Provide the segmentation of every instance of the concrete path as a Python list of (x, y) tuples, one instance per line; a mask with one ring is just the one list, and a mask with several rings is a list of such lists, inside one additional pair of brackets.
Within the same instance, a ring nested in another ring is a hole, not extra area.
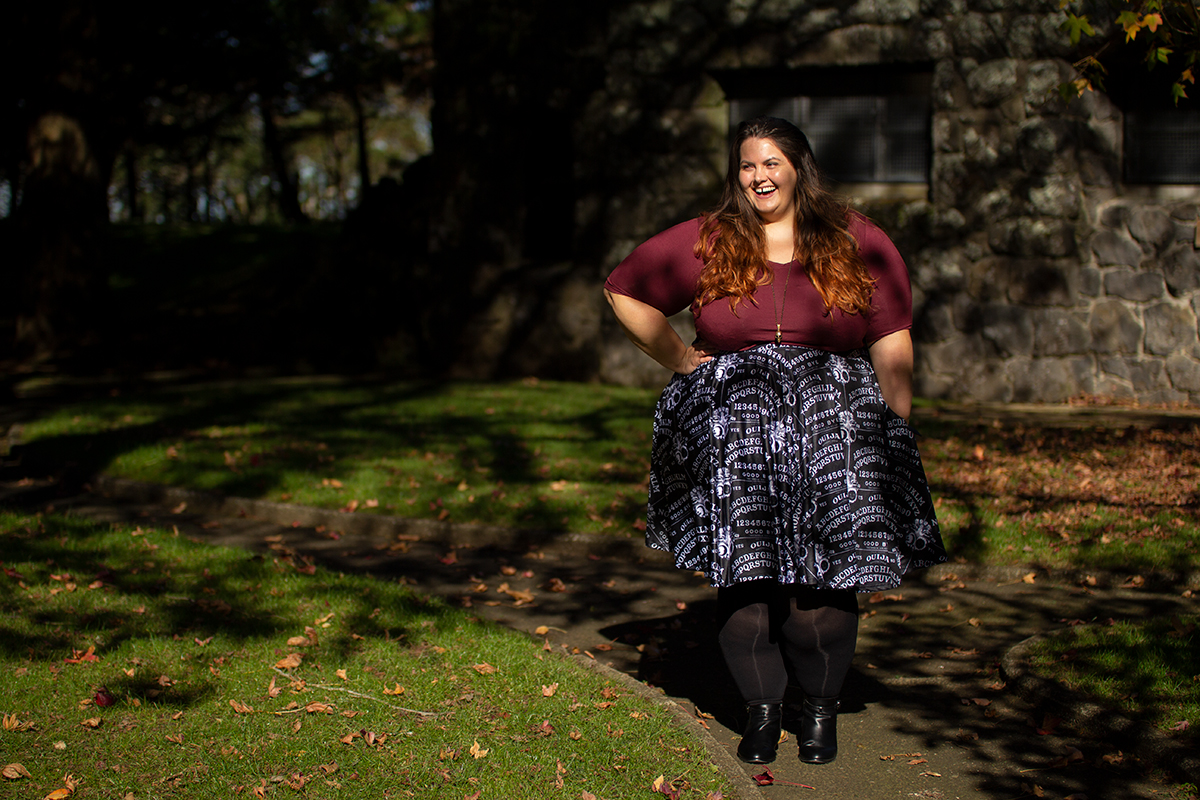
[(638, 541), (579, 535), (547, 539), (509, 530), (355, 515), (103, 480), (89, 494), (56, 503), (57, 509), (97, 519), (178, 527), (182, 534), (222, 544), (307, 555), (334, 569), (363, 571), (407, 585), (529, 634), (544, 626), (552, 643), (658, 688), (707, 729), (706, 743), (744, 796), (838, 800), (886, 798), (1117, 798), (1127, 800), (1171, 797), (1171, 785), (1146, 778), (1147, 764), (1176, 765), (1175, 781), (1200, 774), (1194, 755), (1173, 750), (1161, 737), (1093, 716), (1084, 727), (1071, 703), (1029, 703), (1020, 696), (1037, 683), (1022, 673), (1017, 658), (1002, 675), (1000, 661), (1027, 637), (1070, 628), (1071, 622), (1196, 612), (1198, 604), (1177, 586), (1122, 588), (1117, 577), (1100, 575), (1096, 587), (1080, 584), (1079, 576), (1049, 575), (1026, 569), (976, 569), (969, 565), (949, 565), (931, 570), (896, 591), (860, 597), (861, 626), (858, 653), (843, 697), (838, 760), (827, 766), (802, 765), (796, 758), (794, 730), (770, 770), (776, 782), (759, 790), (749, 778), (764, 769), (740, 764), (733, 756), (742, 720), (740, 702), (714, 642), (714, 592), (701, 577), (679, 571)]

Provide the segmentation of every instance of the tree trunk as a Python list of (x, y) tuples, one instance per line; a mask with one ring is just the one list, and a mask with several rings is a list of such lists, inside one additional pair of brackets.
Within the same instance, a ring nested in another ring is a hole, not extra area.
[(127, 150), (124, 157), (125, 198), (127, 210), (127, 218), (130, 223), (137, 223), (142, 222), (142, 214), (139, 205), (139, 186), (136, 151), (132, 145)]
[(293, 223), (302, 224), (308, 221), (299, 202), (299, 189), (291, 170), (291, 162), (281, 138), (275, 119), (272, 98), (264, 93), (260, 95), (260, 109), (263, 125), (263, 143), (267, 153), (273, 176), (279, 187), (278, 202), (280, 211), (285, 220)]
[(360, 204), (371, 184), (371, 178), (369, 160), (369, 152), (367, 148), (367, 127), (364, 108), (357, 89), (351, 92), (352, 105), (355, 114), (358, 157), (358, 170), (360, 181), (359, 200)]

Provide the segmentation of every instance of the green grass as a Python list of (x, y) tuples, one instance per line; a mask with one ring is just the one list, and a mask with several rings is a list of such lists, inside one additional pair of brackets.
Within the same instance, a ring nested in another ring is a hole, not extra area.
[[(283, 555), (269, 557), (197, 543), (168, 531), (100, 525), (61, 515), (23, 515), (0, 510), (0, 695), (2, 764), (20, 763), (29, 776), (0, 783), (4, 797), (37, 798), (77, 781), (74, 797), (139, 798), (260, 796), (357, 797), (580, 797), (585, 791), (606, 799), (644, 796), (660, 774), (686, 788), (684, 798), (729, 792), (697, 743), (671, 723), (665, 711), (531, 639), (413, 594), (401, 585), (362, 576), (335, 574)], [(109, 706), (96, 705), (101, 686), (116, 700)], [(298, 667), (279, 666), (292, 653), (302, 657)]]
[(355, 384), (339, 382), (320, 384), (275, 382), (161, 391), (130, 398), (106, 398), (64, 408), (26, 426), (23, 438), (32, 443), (37, 462), (52, 465), (84, 460), (88, 467), (131, 478), (329, 508), (538, 528), (547, 530), (602, 531), (631, 536), (644, 510), (653, 396), (642, 390), (534, 381), (494, 385), (462, 384)]
[(1199, 616), (1182, 618), (1118, 621), (1108, 626), (1093, 624), (1075, 628), (1072, 636), (1051, 637), (1037, 644), (1031, 655), (1031, 663), (1044, 674), (1050, 675), (1066, 686), (1098, 699), (1129, 717), (1144, 720), (1184, 742), (1197, 742), (1196, 726), (1200, 725), (1200, 666), (1195, 655), (1200, 649)]
[[(268, 381), (170, 388), (68, 404), (28, 424), (23, 433), (27, 463), (51, 472), (66, 464), (130, 478), (335, 509), (535, 528), (641, 536), (655, 391), (535, 380), (499, 384), (327, 381)], [(974, 562), (1102, 569), (1194, 571), (1200, 567), (1200, 426), (1147, 430), (1116, 428), (1058, 429), (957, 423), (921, 418), (921, 449), (951, 556)]]

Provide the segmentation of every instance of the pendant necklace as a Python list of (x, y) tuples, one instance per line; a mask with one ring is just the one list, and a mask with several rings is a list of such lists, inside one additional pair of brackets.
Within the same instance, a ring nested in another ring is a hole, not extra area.
[(785, 281), (785, 287), (783, 293), (783, 297), (778, 309), (776, 307), (776, 298), (774, 285), (774, 280), (772, 280), (771, 285), (773, 305), (773, 310), (775, 314), (776, 327), (775, 344), (780, 345), (782, 339), (781, 324), (784, 307), (786, 306), (786, 296), (790, 278), (791, 269), (790, 264), (784, 266), (787, 270), (787, 275)]

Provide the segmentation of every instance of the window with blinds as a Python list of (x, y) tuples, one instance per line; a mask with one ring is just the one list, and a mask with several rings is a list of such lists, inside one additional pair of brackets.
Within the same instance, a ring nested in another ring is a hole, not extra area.
[(927, 182), (930, 163), (930, 107), (928, 96), (871, 96), (819, 97), (796, 97), (779, 100), (738, 100), (731, 103), (731, 116), (738, 121), (760, 115), (781, 117), (795, 123), (807, 136), (819, 165), (829, 178), (842, 182)]
[(924, 65), (891, 65), (811, 68), (784, 72), (748, 71), (718, 75), (729, 99), (731, 133), (742, 120), (761, 115), (781, 117), (794, 123), (807, 135), (819, 165), (831, 180), (846, 183), (928, 183), (931, 158), (931, 71)]
[(1128, 183), (1180, 184), (1200, 184), (1200, 110), (1172, 108), (1163, 110), (1127, 110), (1124, 116), (1124, 180)]

